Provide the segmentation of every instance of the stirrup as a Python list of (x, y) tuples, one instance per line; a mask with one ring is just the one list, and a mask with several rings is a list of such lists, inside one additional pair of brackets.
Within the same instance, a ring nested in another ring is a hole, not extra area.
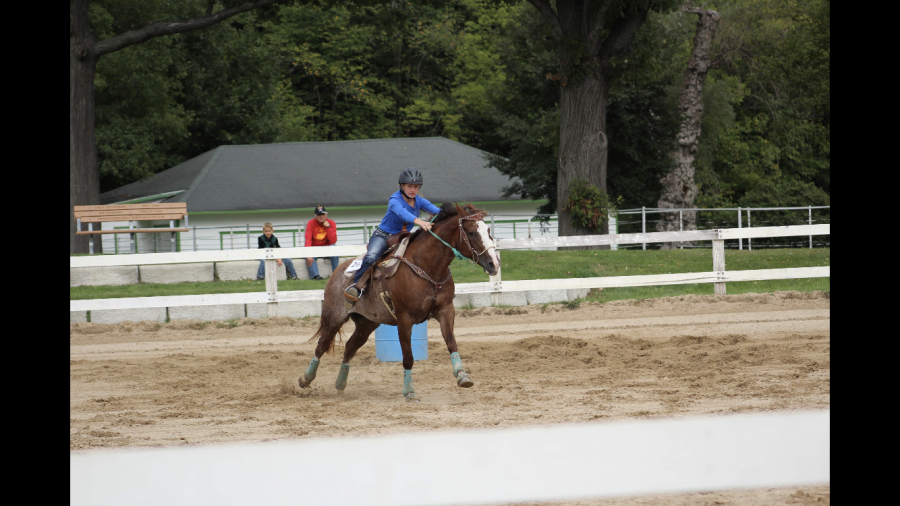
[[(362, 291), (356, 288), (355, 285), (349, 285), (343, 292), (345, 298), (349, 301), (354, 303), (358, 301), (362, 293)], [(350, 291), (352, 288), (357, 293), (351, 293)]]

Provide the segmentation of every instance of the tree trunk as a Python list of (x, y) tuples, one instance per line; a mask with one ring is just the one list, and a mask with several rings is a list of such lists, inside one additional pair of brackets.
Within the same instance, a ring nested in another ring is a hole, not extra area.
[[(577, 179), (583, 179), (602, 190), (606, 190), (607, 152), (606, 117), (608, 86), (602, 79), (599, 72), (594, 72), (578, 83), (562, 87), (560, 109), (560, 142), (558, 158), (557, 203), (559, 212), (558, 236), (590, 235), (598, 233), (578, 226), (573, 221), (570, 213), (561, 211), (566, 207), (572, 183)], [(608, 233), (608, 224), (599, 233), (604, 234)], [(597, 249), (600, 247), (580, 247), (576, 249)]]
[(88, 0), (72, 0), (70, 4), (70, 253), (88, 253), (88, 236), (75, 236), (76, 228), (73, 205), (95, 205), (100, 203), (99, 178), (94, 130), (94, 78), (97, 58), (93, 51), (94, 40), (89, 30), (88, 19)]
[[(695, 174), (694, 164), (700, 135), (703, 110), (703, 87), (710, 63), (710, 46), (720, 16), (716, 11), (685, 7), (682, 11), (699, 15), (692, 52), (685, 72), (679, 100), (679, 110), (682, 116), (682, 122), (677, 138), (677, 146), (672, 156), (676, 164), (672, 171), (662, 179), (663, 189), (658, 204), (658, 208), (694, 208), (698, 191), (694, 178)], [(661, 213), (661, 218), (657, 225), (657, 231), (676, 231), (681, 229), (678, 212)], [(696, 230), (696, 212), (683, 212), (683, 230)], [(682, 243), (664, 243), (662, 249), (675, 249)]]

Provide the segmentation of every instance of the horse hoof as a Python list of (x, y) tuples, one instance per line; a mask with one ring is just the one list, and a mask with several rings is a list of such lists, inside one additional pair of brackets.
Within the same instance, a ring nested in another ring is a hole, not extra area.
[(457, 383), (459, 387), (468, 388), (474, 386), (474, 382), (470, 378), (464, 371), (460, 371), (458, 375), (458, 379)]
[(306, 381), (305, 376), (301, 376), (298, 381), (300, 387), (303, 388), (309, 388), (311, 381)]
[(420, 402), (420, 398), (418, 396), (415, 392), (411, 392), (405, 396), (407, 402), (413, 402), (418, 403)]

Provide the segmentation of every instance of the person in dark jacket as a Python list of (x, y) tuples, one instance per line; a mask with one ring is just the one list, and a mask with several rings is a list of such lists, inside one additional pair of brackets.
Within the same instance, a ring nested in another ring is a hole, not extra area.
[[(278, 240), (273, 233), (274, 232), (272, 224), (268, 222), (263, 225), (263, 234), (258, 237), (258, 249), (275, 248), (281, 248)], [(288, 279), (297, 280), (298, 278), (291, 259), (287, 258), (276, 260), (278, 266), (285, 265), (287, 270)], [(265, 280), (265, 260), (260, 260), (257, 276), (257, 280)]]

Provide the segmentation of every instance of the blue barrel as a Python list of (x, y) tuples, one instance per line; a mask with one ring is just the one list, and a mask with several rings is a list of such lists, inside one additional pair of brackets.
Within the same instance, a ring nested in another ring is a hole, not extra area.
[[(399, 340), (398, 331), (396, 326), (381, 324), (375, 331), (376, 358), (380, 361), (385, 362), (401, 362), (403, 358)], [(427, 331), (427, 321), (418, 324), (413, 325), (411, 335), (411, 344), (414, 360), (428, 360)]]

